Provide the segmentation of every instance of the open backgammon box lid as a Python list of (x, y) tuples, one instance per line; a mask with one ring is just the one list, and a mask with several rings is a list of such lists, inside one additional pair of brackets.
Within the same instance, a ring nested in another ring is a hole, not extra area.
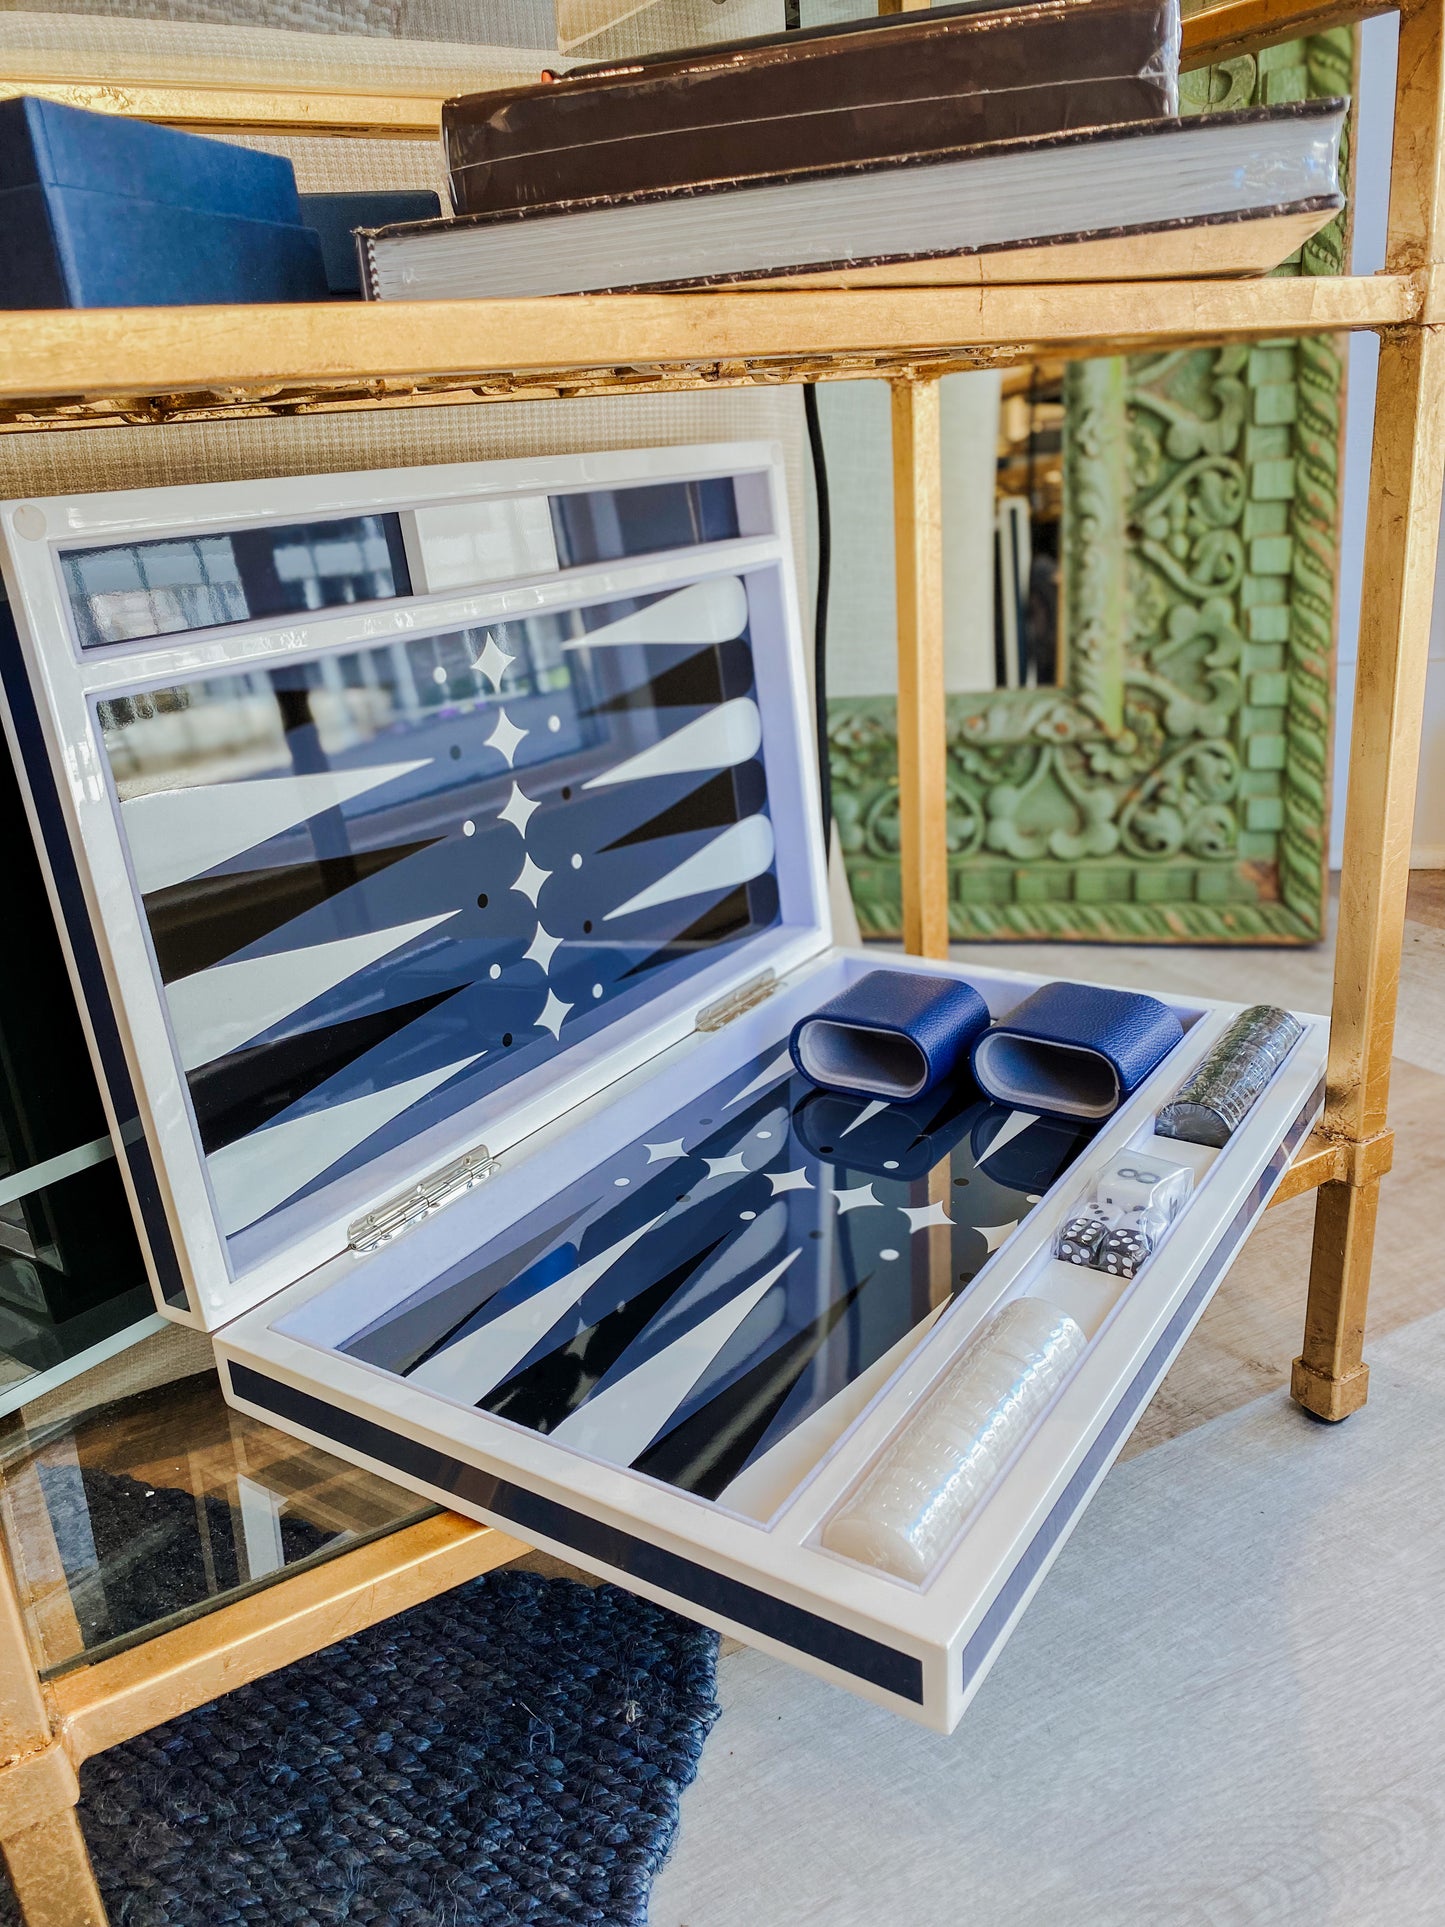
[[(13, 502), (0, 509), (9, 613), (0, 647), (6, 718), (162, 1311), (211, 1331), (232, 1402), (270, 1422), (940, 1728), (951, 1728), (1201, 1311), (1321, 1107), (1325, 1024), (1313, 1018), (1222, 1146), (1155, 1138), (1154, 1123), (1239, 1015), (1232, 1006), (1167, 998), (1182, 1038), (1109, 1116), (1056, 1116), (988, 1098), (964, 1073), (923, 1100), (891, 1102), (816, 1088), (787, 1053), (793, 1024), (878, 967), (966, 978), (1004, 1021), (1039, 980), (832, 946), (803, 651), (779, 451), (740, 443)], [(906, 1573), (860, 1556), (836, 1525), (937, 1408), (937, 1395), (1011, 1304), (1040, 1299), (1070, 1327), (1074, 1349), (926, 1565)], [(1148, 1261), (1111, 1272), (1054, 1255), (1056, 1242), (1104, 1173), (1165, 1158), (1191, 1189)]]

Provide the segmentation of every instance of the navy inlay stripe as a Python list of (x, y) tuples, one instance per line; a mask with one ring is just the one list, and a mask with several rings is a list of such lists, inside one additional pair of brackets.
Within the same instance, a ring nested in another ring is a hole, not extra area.
[(65, 929), (112, 1104), (121, 1123), (119, 1151), (130, 1172), (143, 1223), (145, 1238), (165, 1302), (181, 1309), (190, 1308), (150, 1150), (139, 1120), (137, 1102), (44, 738), (9, 605), (0, 599), (0, 681), (20, 751), (21, 771), (43, 831), (44, 857), (62, 907)]
[(1144, 1404), (1150, 1398), (1171, 1357), (1237, 1250), (1237, 1243), (1287, 1167), (1323, 1101), (1324, 1083), (1320, 1081), (1263, 1173), (1236, 1214), (1195, 1281), (1064, 1490), (965, 1646), (961, 1662), (964, 1690), (1001, 1638), (1021, 1599), (1059, 1543), (1115, 1446), (1132, 1426)]
[(520, 1487), (238, 1363), (228, 1363), (232, 1389), (239, 1398), (505, 1521), (525, 1537), (541, 1537), (567, 1546), (626, 1575), (721, 1616), (912, 1703), (924, 1703), (921, 1660), (759, 1590)]

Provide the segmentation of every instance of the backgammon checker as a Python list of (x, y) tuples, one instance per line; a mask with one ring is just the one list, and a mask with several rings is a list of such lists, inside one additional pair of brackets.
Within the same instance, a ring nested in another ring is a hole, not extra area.
[[(1325, 1025), (1314, 1017), (1222, 1146), (1169, 1141), (1194, 1188), (1135, 1276), (1056, 1257), (1060, 1227), (1125, 1155), (1153, 1154), (1152, 1118), (1178, 1095), (1239, 1013), (1207, 998), (1162, 997), (1127, 1051), (1097, 997), (1087, 1099), (1059, 1110), (975, 1087), (964, 1069), (913, 1096), (816, 1089), (788, 1056), (793, 1027), (876, 972), (881, 958), (831, 944), (803, 645), (779, 450), (736, 443), (185, 487), (0, 505), (8, 615), (0, 656), (7, 723), (162, 1311), (212, 1334), (226, 1395), (246, 1412), (945, 1731), (954, 1725), (1321, 1108)], [(888, 971), (973, 985), (998, 1032), (1040, 986), (1025, 975), (895, 957)], [(1091, 1002), (1066, 988), (1044, 1001), (1050, 1024), (1071, 1025)], [(1005, 1054), (1020, 1091), (1057, 1050)]]

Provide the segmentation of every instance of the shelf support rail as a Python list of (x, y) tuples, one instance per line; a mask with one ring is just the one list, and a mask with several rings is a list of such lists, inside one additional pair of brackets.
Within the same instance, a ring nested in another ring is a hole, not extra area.
[[(1386, 1121), (1425, 690), (1445, 452), (1445, 340), (1439, 327), (1427, 325), (1382, 330), (1374, 424), (1324, 1123), (1320, 1136), (1340, 1149), (1341, 1171), (1318, 1189), (1303, 1346), (1292, 1370), (1291, 1394), (1302, 1407), (1322, 1419), (1340, 1420), (1364, 1404), (1369, 1383), (1363, 1341), (1381, 1176), (1389, 1165), (1391, 1140)], [(1445, 248), (1445, 0), (1418, 0), (1402, 9), (1387, 238), (1386, 271), (1433, 273)]]

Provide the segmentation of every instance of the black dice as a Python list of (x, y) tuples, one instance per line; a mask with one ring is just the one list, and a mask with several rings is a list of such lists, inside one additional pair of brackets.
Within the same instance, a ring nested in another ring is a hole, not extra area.
[(1120, 1227), (1108, 1232), (1100, 1242), (1096, 1256), (1092, 1261), (1094, 1267), (1123, 1278), (1132, 1279), (1146, 1262), (1152, 1251), (1152, 1242), (1145, 1232)]
[(1095, 1267), (1099, 1264), (1099, 1252), (1109, 1234), (1111, 1219), (1094, 1207), (1089, 1207), (1067, 1219), (1056, 1236), (1054, 1251), (1058, 1258), (1077, 1265)]

